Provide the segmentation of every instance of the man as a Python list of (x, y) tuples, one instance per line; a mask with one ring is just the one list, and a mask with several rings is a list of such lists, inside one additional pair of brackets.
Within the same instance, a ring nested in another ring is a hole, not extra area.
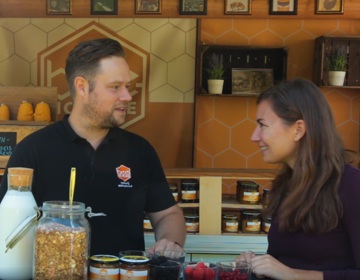
[[(29, 167), (34, 169), (32, 190), (39, 207), (44, 201), (55, 200), (69, 200), (69, 185), (71, 168), (76, 167), (76, 182), (74, 196), (74, 201), (79, 201), (92, 208), (92, 213), (102, 212), (107, 215), (89, 218), (91, 229), (91, 254), (109, 254), (118, 255), (120, 250), (135, 249), (144, 251), (143, 216), (146, 212), (152, 223), (157, 241), (151, 250), (183, 250), (186, 234), (185, 223), (182, 211), (176, 204), (171, 193), (158, 157), (154, 149), (146, 140), (139, 136), (119, 128), (124, 123), (128, 104), (132, 98), (128, 90), (131, 80), (129, 67), (124, 57), (124, 52), (120, 44), (115, 40), (104, 38), (79, 43), (69, 54), (66, 63), (66, 76), (73, 101), (73, 108), (71, 114), (66, 116), (62, 120), (31, 134), (16, 146), (7, 167)], [(7, 169), (0, 187), (0, 201), (7, 189)]]

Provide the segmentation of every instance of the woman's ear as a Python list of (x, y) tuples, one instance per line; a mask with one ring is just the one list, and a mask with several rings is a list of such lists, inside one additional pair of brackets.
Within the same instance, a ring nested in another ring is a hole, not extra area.
[(77, 94), (83, 96), (84, 96), (84, 94), (88, 92), (89, 87), (89, 83), (88, 82), (85, 78), (81, 76), (77, 76), (74, 80), (74, 84), (76, 91)]
[(295, 131), (294, 140), (297, 141), (298, 141), (305, 135), (306, 131), (306, 126), (304, 120), (297, 120), (294, 125)]

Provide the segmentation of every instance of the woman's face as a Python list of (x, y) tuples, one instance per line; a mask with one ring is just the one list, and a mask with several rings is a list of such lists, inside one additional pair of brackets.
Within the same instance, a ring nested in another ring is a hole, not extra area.
[(286, 163), (292, 168), (293, 168), (298, 147), (299, 139), (297, 123), (290, 125), (285, 124), (285, 122), (275, 114), (269, 101), (265, 100), (258, 105), (256, 114), (257, 126), (254, 131), (251, 138), (252, 141), (257, 143), (263, 155), (263, 160), (268, 163)]

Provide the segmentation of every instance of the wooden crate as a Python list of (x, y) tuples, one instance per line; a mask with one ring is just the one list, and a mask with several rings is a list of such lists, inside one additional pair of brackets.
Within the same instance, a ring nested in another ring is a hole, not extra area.
[(0, 87), (0, 103), (3, 103), (9, 106), (10, 112), (10, 121), (0, 121), (0, 168), (5, 168), (9, 158), (15, 145), (25, 137), (37, 130), (47, 126), (50, 122), (22, 121), (17, 121), (17, 114), (19, 105), (25, 100), (33, 104), (35, 109), (36, 104), (42, 101), (49, 104), (51, 112), (51, 120), (55, 122), (56, 116), (58, 99), (57, 94), (57, 88), (53, 87)]
[(360, 37), (328, 37), (322, 36), (315, 39), (314, 53), (313, 76), (313, 80), (316, 85), (321, 86), (329, 86), (328, 77), (328, 72), (326, 60), (329, 55), (338, 47), (345, 47), (347, 51), (348, 59), (347, 71), (344, 86), (355, 87), (360, 85)]

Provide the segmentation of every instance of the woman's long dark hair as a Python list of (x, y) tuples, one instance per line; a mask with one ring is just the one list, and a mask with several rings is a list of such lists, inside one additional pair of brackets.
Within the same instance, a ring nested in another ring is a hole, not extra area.
[(274, 179), (268, 206), (264, 210), (264, 215), (272, 215), (276, 212), (278, 216), (280, 230), (292, 232), (298, 230), (320, 233), (330, 231), (336, 227), (342, 215), (342, 206), (338, 191), (344, 165), (343, 143), (337, 131), (332, 112), (330, 107), (321, 91), (312, 82), (302, 79), (296, 79), (284, 82), (260, 94), (257, 100), (257, 104), (265, 100), (270, 103), (275, 114), (283, 120), (285, 124), (291, 125), (298, 120), (304, 120), (306, 127), (306, 133), (300, 141), (293, 170), (286, 163), (278, 176)]

